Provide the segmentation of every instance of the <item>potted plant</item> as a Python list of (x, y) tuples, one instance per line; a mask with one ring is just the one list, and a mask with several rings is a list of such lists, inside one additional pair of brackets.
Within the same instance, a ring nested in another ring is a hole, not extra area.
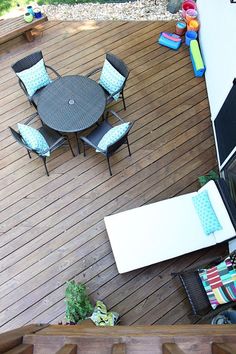
[(93, 307), (91, 303), (87, 294), (86, 287), (85, 285), (81, 283), (77, 283), (74, 281), (71, 281), (67, 282), (67, 287), (65, 292), (66, 310), (66, 320), (68, 324), (76, 324), (80, 321), (85, 319), (92, 314), (93, 310)]

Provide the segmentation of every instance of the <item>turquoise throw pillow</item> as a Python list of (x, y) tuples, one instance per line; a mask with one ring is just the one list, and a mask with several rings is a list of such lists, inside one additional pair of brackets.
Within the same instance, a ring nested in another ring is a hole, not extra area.
[[(108, 146), (109, 146), (113, 144), (126, 134), (129, 128), (129, 123), (124, 123), (110, 129), (102, 138), (98, 144), (98, 146), (101, 150), (106, 151)], [(98, 152), (99, 152), (99, 150), (95, 150)]]
[(22, 80), (24, 84), (29, 95), (29, 96), (33, 96), (34, 93), (39, 89), (47, 85), (52, 82), (46, 70), (43, 59), (42, 58), (39, 62), (30, 68), (15, 74)]
[(22, 124), (18, 124), (18, 128), (21, 135), (23, 139), (27, 146), (36, 151), (39, 155), (44, 156), (50, 156), (49, 146), (46, 141), (42, 134), (37, 130), (29, 126)]
[[(99, 84), (107, 91), (112, 95), (115, 92), (120, 89), (125, 81), (125, 77), (120, 74), (110, 63), (108, 60), (105, 60), (101, 74), (99, 81)], [(117, 101), (119, 97), (119, 92), (117, 94), (112, 97)]]
[(194, 206), (198, 215), (204, 231), (206, 235), (209, 235), (214, 232), (222, 229), (222, 226), (221, 226), (209, 199), (208, 192), (205, 190), (192, 197), (192, 198)]

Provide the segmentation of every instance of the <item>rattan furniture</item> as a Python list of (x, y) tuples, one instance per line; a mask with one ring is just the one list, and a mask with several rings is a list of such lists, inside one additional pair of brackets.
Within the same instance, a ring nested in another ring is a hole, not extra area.
[[(125, 77), (125, 80), (121, 88), (112, 95), (109, 93), (103, 88), (106, 98), (107, 104), (112, 103), (110, 102), (114, 101), (113, 95), (114, 95), (120, 92), (121, 97), (123, 102), (124, 109), (126, 110), (125, 100), (124, 95), (124, 90), (129, 74), (129, 70), (127, 66), (124, 62), (124, 61), (119, 58), (113, 54), (111, 53), (106, 53), (105, 57), (110, 63), (121, 75)], [(94, 69), (89, 73), (85, 76), (89, 77), (101, 71), (103, 67), (97, 67), (99, 68)]]
[(40, 96), (37, 109), (42, 120), (45, 124), (55, 130), (67, 133), (73, 132), (76, 133), (84, 130), (90, 127), (97, 122), (104, 112), (106, 104), (106, 100), (104, 92), (96, 82), (84, 76), (72, 75), (74, 76), (67, 76), (59, 78), (45, 88)]
[(102, 124), (97, 126), (91, 133), (86, 136), (81, 136), (80, 139), (82, 141), (83, 145), (84, 156), (86, 155), (85, 150), (85, 145), (87, 145), (93, 147), (98, 152), (106, 156), (108, 164), (110, 175), (112, 175), (112, 173), (109, 159), (111, 155), (113, 155), (116, 150), (124, 144), (127, 144), (128, 152), (131, 157), (131, 153), (128, 140), (128, 136), (129, 132), (133, 125), (133, 123), (129, 123), (129, 128), (125, 134), (118, 140), (114, 143), (108, 146), (106, 151), (101, 150), (98, 146), (98, 144), (102, 138), (109, 130), (113, 128), (113, 125), (110, 124), (108, 120), (109, 112), (111, 116), (116, 117), (119, 121), (120, 123), (124, 123), (123, 119), (117, 115), (118, 114), (113, 111), (108, 111), (106, 115), (106, 119), (102, 122)]
[[(12, 68), (16, 74), (17, 73), (18, 73), (25, 70), (30, 68), (39, 62), (43, 57), (42, 51), (37, 51), (21, 59), (14, 64), (13, 63)], [(32, 104), (37, 108), (39, 98), (41, 94), (45, 89), (45, 87), (41, 88), (35, 92), (33, 96), (31, 98), (28, 94), (24, 84), (20, 78), (18, 78), (20, 86), (26, 95), (30, 103), (31, 104)], [(56, 76), (58, 79), (60, 76), (56, 70), (52, 68), (52, 67), (45, 64), (46, 68), (51, 70)]]
[[(196, 320), (200, 319), (204, 319), (206, 320), (210, 318), (214, 315), (214, 316), (220, 312), (231, 307), (233, 303), (227, 303), (223, 305), (219, 306), (214, 310), (212, 308), (205, 290), (202, 284), (198, 271), (200, 269), (205, 269), (209, 268), (218, 264), (226, 258), (226, 254), (224, 257), (220, 257), (209, 260), (206, 260), (204, 264), (195, 265), (195, 268), (189, 268), (177, 273), (172, 273), (173, 276), (178, 276), (180, 279), (185, 290), (192, 309), (193, 315), (192, 317), (196, 319)], [(236, 253), (231, 254), (232, 263), (235, 264)]]
[[(49, 150), (51, 154), (52, 152), (66, 143), (69, 145), (72, 155), (75, 156), (68, 138), (60, 133), (50, 128), (45, 125), (41, 126), (38, 130), (44, 137), (49, 146)], [(27, 150), (29, 158), (31, 158), (31, 152), (37, 154), (43, 161), (46, 173), (49, 177), (49, 174), (46, 163), (46, 156), (42, 156), (36, 151), (27, 146), (19, 132), (15, 131), (12, 127), (9, 127), (10, 130), (12, 135), (17, 142)], [(25, 123), (26, 124), (28, 124), (39, 114), (35, 113), (29, 117)]]

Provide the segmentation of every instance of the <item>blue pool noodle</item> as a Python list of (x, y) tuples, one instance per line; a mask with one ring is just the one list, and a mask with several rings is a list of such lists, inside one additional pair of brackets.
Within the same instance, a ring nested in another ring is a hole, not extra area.
[(190, 56), (192, 63), (195, 77), (202, 77), (204, 74), (206, 69), (204, 64), (203, 61), (200, 50), (197, 40), (191, 40), (190, 45)]

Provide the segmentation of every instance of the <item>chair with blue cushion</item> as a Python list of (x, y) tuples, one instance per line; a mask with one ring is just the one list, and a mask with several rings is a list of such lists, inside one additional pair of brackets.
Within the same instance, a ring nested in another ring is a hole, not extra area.
[(75, 156), (72, 147), (68, 138), (60, 133), (44, 125), (38, 129), (36, 129), (29, 127), (29, 123), (39, 114), (35, 113), (30, 116), (24, 124), (17, 124), (21, 131), (18, 132), (11, 127), (9, 127), (12, 135), (17, 142), (26, 149), (30, 159), (31, 157), (31, 152), (37, 154), (43, 161), (46, 173), (49, 177), (49, 174), (46, 163), (47, 158), (52, 152), (66, 143), (69, 145), (73, 157)]
[[(99, 125), (90, 133), (86, 136), (80, 136), (80, 140), (81, 140), (83, 144), (84, 155), (85, 157), (85, 145), (91, 146), (99, 153), (103, 154), (107, 159), (110, 174), (112, 177), (112, 173), (109, 159), (112, 154), (123, 144), (127, 144), (128, 152), (131, 157), (131, 153), (128, 140), (128, 136), (129, 132), (133, 125), (133, 123), (129, 122), (125, 122), (113, 111), (108, 111), (107, 114), (106, 119)], [(108, 117), (109, 113), (115, 117), (119, 120), (120, 124), (114, 126), (108, 121)]]
[[(36, 65), (42, 60), (43, 60), (43, 56), (42, 51), (37, 51), (21, 59), (12, 65), (12, 68), (18, 77), (19, 83), (20, 86), (26, 95), (30, 103), (37, 107), (37, 105), (41, 91), (43, 90), (46, 85), (46, 84), (50, 83), (51, 79), (49, 77), (46, 69), (50, 69), (56, 76), (57, 78), (61, 77), (57, 71), (50, 66), (45, 64), (44, 61), (43, 62), (43, 69), (44, 80), (47, 80), (42, 82), (41, 87), (37, 88), (35, 92), (32, 95), (28, 93), (25, 82), (19, 77), (24, 71), (29, 69), (30, 71), (34, 70), (35, 65)], [(31, 80), (33, 76), (31, 73), (30, 78)]]
[(99, 72), (101, 72), (100, 78), (99, 78), (98, 82), (105, 92), (107, 103), (108, 104), (115, 100), (117, 101), (121, 96), (123, 103), (124, 109), (126, 110), (125, 100), (124, 95), (124, 90), (129, 74), (129, 70), (127, 66), (124, 61), (119, 58), (111, 53), (106, 53), (105, 60), (103, 67), (96, 68), (85, 76), (89, 77)]

